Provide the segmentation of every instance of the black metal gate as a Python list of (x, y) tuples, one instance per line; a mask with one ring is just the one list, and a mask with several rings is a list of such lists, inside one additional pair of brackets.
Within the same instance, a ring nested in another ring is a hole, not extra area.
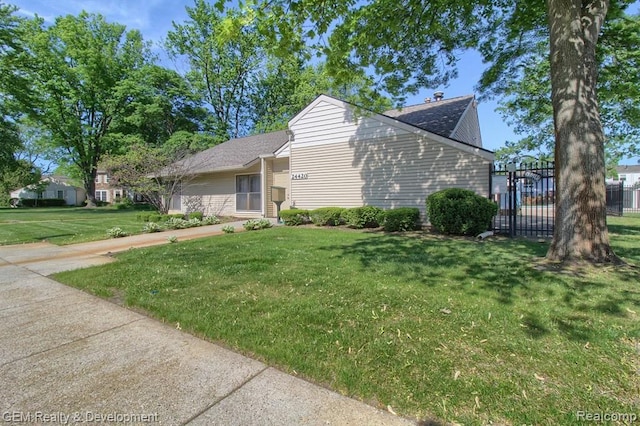
[(555, 194), (554, 163), (545, 161), (493, 164), (490, 176), (491, 199), (499, 205), (499, 211), (493, 221), (493, 231), (514, 237), (519, 236), (548, 238), (553, 236), (555, 213)]
[(607, 184), (606, 189), (606, 203), (607, 215), (618, 216), (622, 216), (624, 211), (625, 203), (625, 191), (624, 182), (618, 182), (620, 183)]

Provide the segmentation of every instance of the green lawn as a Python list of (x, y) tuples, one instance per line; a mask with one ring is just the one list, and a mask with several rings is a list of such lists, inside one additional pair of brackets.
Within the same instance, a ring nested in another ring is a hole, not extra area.
[[(548, 244), (531, 241), (496, 239), (483, 242), (422, 234), (400, 235), (332, 229), (280, 227), (262, 231), (223, 235), (206, 239), (131, 251), (118, 255), (118, 262), (98, 267), (55, 275), (58, 280), (106, 298), (143, 309), (159, 319), (176, 324), (198, 336), (218, 342), (285, 370), (377, 406), (388, 407), (405, 417), (471, 424), (575, 424), (577, 411), (637, 413), (640, 405), (640, 275), (634, 267), (620, 267), (556, 269), (542, 261)], [(640, 219), (612, 218), (611, 234), (616, 251), (630, 261), (640, 265)]]
[(59, 245), (99, 240), (107, 238), (106, 230), (116, 226), (131, 234), (137, 234), (142, 232), (143, 223), (135, 219), (140, 212), (133, 210), (119, 210), (109, 207), (104, 207), (88, 209), (83, 207), (69, 208), (40, 208), (0, 209), (0, 245), (4, 245), (46, 241)]

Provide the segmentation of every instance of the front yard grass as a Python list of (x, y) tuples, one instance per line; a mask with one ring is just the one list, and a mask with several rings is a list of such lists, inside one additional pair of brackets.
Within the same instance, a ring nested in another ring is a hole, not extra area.
[(141, 211), (129, 210), (120, 210), (110, 207), (89, 208), (79, 207), (66, 207), (62, 208), (38, 208), (0, 209), (0, 245), (16, 244), (38, 242), (45, 240), (54, 244), (63, 245), (107, 239), (106, 230), (115, 227), (119, 227), (129, 234), (137, 234), (142, 233), (143, 223), (135, 218)]
[[(635, 267), (571, 268), (559, 269), (542, 261), (549, 244), (522, 240), (494, 239), (483, 242), (418, 233), (403, 235), (330, 229), (281, 227), (124, 252), (118, 256), (118, 262), (84, 270), (56, 274), (56, 280), (145, 311), (155, 317), (294, 374), (410, 418), (467, 424), (543, 425), (580, 423), (576, 413), (640, 413), (640, 275)], [(610, 220), (612, 239), (616, 252), (632, 262), (640, 265), (640, 219), (615, 218)]]

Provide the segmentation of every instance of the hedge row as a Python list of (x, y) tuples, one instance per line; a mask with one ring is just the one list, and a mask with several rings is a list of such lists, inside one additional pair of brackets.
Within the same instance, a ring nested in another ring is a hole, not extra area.
[(34, 199), (20, 198), (20, 206), (27, 207), (59, 207), (66, 206), (66, 200), (59, 198), (50, 198)]
[(355, 229), (383, 227), (386, 232), (417, 230), (421, 228), (419, 209), (406, 207), (387, 210), (371, 206), (353, 208), (327, 207), (312, 210), (290, 209), (280, 211), (280, 217), (286, 226), (295, 226), (312, 223), (318, 226), (336, 226), (345, 225)]
[[(450, 188), (430, 194), (426, 199), (427, 215), (428, 219), (433, 228), (442, 233), (457, 235), (477, 235), (490, 228), (492, 218), (497, 214), (498, 207), (496, 203), (469, 190), (458, 188)], [(327, 207), (310, 210), (291, 209), (280, 211), (280, 217), (285, 225), (294, 226), (311, 223), (320, 226), (337, 226), (344, 225), (358, 229), (383, 227), (385, 231), (406, 231), (420, 229), (420, 213), (418, 208), (405, 207), (386, 210), (371, 206), (353, 208)]]

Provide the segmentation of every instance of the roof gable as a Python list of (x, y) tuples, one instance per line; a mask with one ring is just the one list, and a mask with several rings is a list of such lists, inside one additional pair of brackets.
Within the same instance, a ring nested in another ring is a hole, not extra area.
[[(321, 104), (327, 103), (346, 110), (357, 120), (356, 116), (365, 116), (376, 120), (393, 128), (427, 136), (436, 141), (463, 151), (476, 154), (490, 160), (494, 160), (494, 153), (484, 148), (443, 135), (409, 122), (413, 121), (418, 122), (418, 117), (427, 117), (427, 121), (422, 119), (423, 125), (431, 120), (448, 118), (448, 126), (441, 126), (451, 128), (450, 133), (454, 131), (470, 105), (475, 98), (473, 95), (450, 99), (446, 101), (439, 101), (417, 106), (404, 108), (400, 110), (393, 110), (380, 114), (327, 95), (320, 95), (304, 109), (289, 121), (289, 127), (293, 129), (297, 122)], [(394, 114), (395, 111), (399, 118), (388, 115), (389, 113)], [(402, 116), (406, 121), (401, 120)]]

